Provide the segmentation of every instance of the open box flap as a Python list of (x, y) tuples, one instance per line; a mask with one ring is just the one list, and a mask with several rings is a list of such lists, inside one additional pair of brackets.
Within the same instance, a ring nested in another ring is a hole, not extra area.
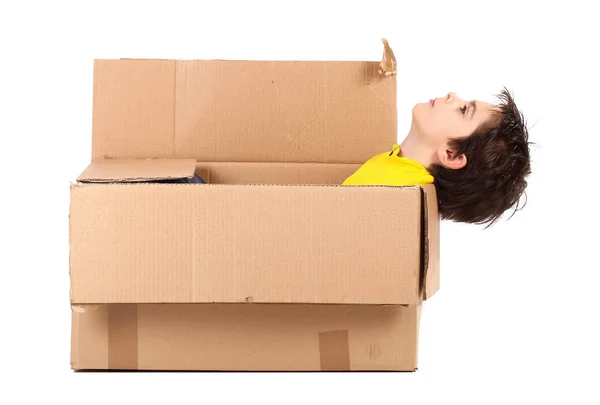
[(397, 140), (396, 79), (396, 61), (386, 41), (382, 61), (285, 61), (137, 59), (95, 60), (93, 106), (92, 159), (119, 158), (191, 158), (206, 162), (280, 162), (363, 163), (373, 156), (389, 149)]
[(119, 182), (134, 182), (158, 180), (180, 179), (193, 177), (196, 165), (196, 161), (193, 159), (107, 159), (92, 162), (76, 180), (80, 182), (106, 183)]

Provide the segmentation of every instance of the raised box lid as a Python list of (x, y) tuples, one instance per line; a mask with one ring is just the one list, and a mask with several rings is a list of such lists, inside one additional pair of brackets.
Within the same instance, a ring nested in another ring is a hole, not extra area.
[(173, 158), (192, 158), (198, 161), (265, 162), (363, 163), (372, 156), (388, 149), (397, 141), (397, 124), (395, 58), (386, 41), (383, 61), (283, 61), (100, 59), (94, 62), (92, 159)]

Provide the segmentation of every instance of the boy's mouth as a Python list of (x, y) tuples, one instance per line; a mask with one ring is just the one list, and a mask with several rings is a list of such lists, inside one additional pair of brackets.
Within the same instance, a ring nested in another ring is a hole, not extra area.
[(430, 99), (430, 103), (433, 107), (435, 103), (435, 99)]

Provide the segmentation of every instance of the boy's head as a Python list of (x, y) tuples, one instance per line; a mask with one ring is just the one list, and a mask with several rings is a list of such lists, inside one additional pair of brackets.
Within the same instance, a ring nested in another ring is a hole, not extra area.
[(506, 211), (514, 207), (518, 210), (518, 204), (527, 186), (526, 177), (531, 173), (528, 134), (522, 114), (517, 108), (512, 97), (505, 88), (498, 96), (500, 103), (495, 105), (480, 101), (465, 101), (452, 92), (445, 97), (418, 104), (413, 109), (413, 119), (410, 135), (412, 144), (417, 143), (426, 157), (426, 165), (433, 177), (438, 197), (439, 210), (442, 218), (467, 223), (492, 224)]

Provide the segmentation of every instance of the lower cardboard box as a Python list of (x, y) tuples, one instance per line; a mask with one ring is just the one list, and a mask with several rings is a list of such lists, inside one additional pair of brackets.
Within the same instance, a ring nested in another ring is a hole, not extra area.
[(193, 370), (226, 371), (414, 371), (417, 367), (419, 320), (421, 305), (400, 306), (267, 304), (103, 304), (73, 306), (72, 353), (72, 367), (77, 370)]

